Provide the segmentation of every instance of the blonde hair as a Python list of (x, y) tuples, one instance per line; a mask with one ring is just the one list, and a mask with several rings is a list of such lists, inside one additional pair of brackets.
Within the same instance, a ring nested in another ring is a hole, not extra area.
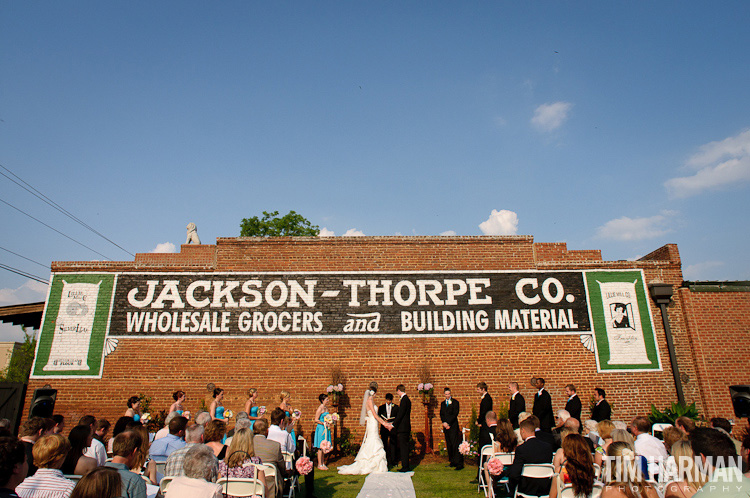
[(708, 476), (704, 475), (696, 466), (695, 458), (696, 456), (693, 451), (689, 441), (684, 439), (678, 439), (672, 446), (671, 451), (678, 469), (677, 479), (682, 480), (682, 479), (695, 489), (699, 489), (708, 481)]
[(281, 403), (282, 402), (287, 399), (291, 398), (291, 394), (287, 391), (286, 390), (282, 390), (279, 395), (279, 399)]
[(612, 437), (612, 431), (616, 428), (613, 422), (609, 420), (601, 420), (597, 425), (597, 432), (602, 439), (607, 439)]
[(150, 442), (149, 441), (149, 434), (147, 428), (143, 425), (137, 425), (130, 430), (140, 435), (141, 439), (141, 444), (136, 453), (136, 457), (133, 462), (131, 469), (135, 471), (140, 472), (149, 455)]
[(51, 434), (41, 437), (33, 446), (32, 452), (34, 463), (38, 468), (49, 468), (58, 461), (62, 462), (65, 458), (71, 449), (71, 445), (68, 439), (60, 434)]
[(630, 433), (625, 430), (619, 429), (614, 429), (611, 433), (611, 437), (614, 442), (622, 442), (627, 443), (630, 447), (634, 447), (634, 438)]
[(665, 428), (662, 433), (663, 435), (663, 439), (667, 452), (671, 454), (671, 449), (674, 444), (681, 439), (684, 439), (686, 435), (679, 429), (673, 426)]
[(518, 416), (518, 422), (519, 424), (524, 420), (533, 414), (530, 413), (528, 412), (523, 411), (525, 412), (520, 412)]
[(227, 451), (227, 456), (225, 460), (227, 467), (232, 468), (241, 466), (243, 462), (249, 458), (255, 456), (253, 440), (253, 432), (248, 428), (244, 428), (237, 430), (232, 438), (230, 445)]

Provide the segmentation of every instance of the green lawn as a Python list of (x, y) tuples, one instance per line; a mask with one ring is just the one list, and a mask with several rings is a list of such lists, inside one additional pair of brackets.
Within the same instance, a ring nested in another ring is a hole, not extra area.
[[(476, 466), (468, 466), (459, 472), (449, 467), (447, 460), (442, 462), (422, 462), (413, 467), (414, 475), (412, 479), (415, 489), (417, 498), (484, 498), (484, 493), (477, 493), (476, 484), (470, 484), (471, 480), (475, 478), (477, 470)], [(315, 498), (355, 498), (362, 487), (366, 476), (339, 475), (333, 465), (329, 465), (330, 470), (326, 471), (315, 470)], [(301, 496), (304, 497), (304, 488)]]

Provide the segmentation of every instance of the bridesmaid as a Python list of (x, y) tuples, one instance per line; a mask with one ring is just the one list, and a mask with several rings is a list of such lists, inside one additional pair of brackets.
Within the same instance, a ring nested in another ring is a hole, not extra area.
[(186, 398), (186, 394), (183, 390), (179, 390), (173, 393), (173, 399), (176, 401), (170, 406), (169, 413), (176, 411), (178, 415), (182, 416), (184, 411), (183, 403)]
[(224, 390), (218, 387), (213, 390), (213, 400), (210, 406), (209, 411), (213, 421), (217, 419), (222, 420), (225, 418), (224, 415), (225, 408), (222, 403), (224, 396)]
[(327, 394), (320, 394), (319, 398), (320, 404), (315, 413), (315, 419), (316, 427), (314, 436), (313, 449), (317, 450), (318, 466), (318, 470), (329, 470), (325, 463), (326, 456), (320, 448), (322, 442), (325, 441), (332, 442), (330, 427), (327, 426), (324, 420), (327, 414), (329, 414), (327, 404), (328, 406), (329, 400)]
[(295, 446), (297, 443), (295, 430), (297, 422), (296, 418), (292, 417), (293, 409), (290, 404), (291, 400), (291, 394), (287, 391), (280, 391), (279, 397), (280, 403), (279, 407), (285, 411), (286, 417), (290, 418), (290, 423), (287, 425), (286, 430), (291, 433)]
[(256, 388), (251, 388), (247, 390), (248, 399), (245, 405), (244, 410), (248, 415), (248, 417), (251, 421), (250, 429), (252, 430), (254, 425), (255, 420), (257, 420), (261, 417), (258, 416), (259, 408), (255, 403), (257, 398), (258, 392)]
[(141, 402), (139, 396), (133, 396), (128, 399), (127, 404), (128, 407), (124, 414), (124, 416), (132, 417), (135, 422), (139, 422), (141, 417)]

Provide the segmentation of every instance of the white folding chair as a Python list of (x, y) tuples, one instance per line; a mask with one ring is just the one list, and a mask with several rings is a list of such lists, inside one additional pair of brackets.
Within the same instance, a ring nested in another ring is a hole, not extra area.
[(595, 478), (597, 480), (599, 480), (601, 473), (601, 466), (598, 464), (594, 463), (593, 465)]
[(156, 461), (155, 459), (156, 471), (156, 472), (161, 474), (164, 475), (165, 473), (166, 461)]
[[(300, 488), (298, 477), (295, 473), (292, 476), (284, 479), (284, 483), (289, 482), (289, 491), (286, 498), (293, 498), (294, 494)], [(293, 463), (293, 454), (286, 452), (282, 451), (282, 453), (285, 463)]]
[[(512, 465), (514, 457), (514, 452), (508, 453), (504, 453), (500, 452), (498, 453), (494, 453), (491, 458), (498, 458), (505, 468), (506, 467)], [(506, 486), (506, 491), (510, 490), (508, 486), (509, 480), (508, 478), (502, 478), (498, 480), (498, 484)], [(494, 498), (494, 490), (491, 482), (488, 483), (489, 493), (489, 498)]]
[(229, 478), (225, 477), (218, 479), (217, 483), (222, 487), (222, 492), (226, 495), (231, 495), (239, 497), (248, 497), (256, 495), (263, 497), (265, 497), (265, 484), (255, 477), (251, 478)]
[[(551, 479), (555, 474), (553, 464), (525, 464), (523, 467), (521, 477), (540, 479)], [(532, 495), (519, 492), (517, 487), (514, 497), (519, 498), (517, 497), (528, 498), (549, 498), (549, 492), (543, 495)]]
[(673, 424), (665, 423), (657, 423), (652, 425), (652, 436), (656, 436), (655, 435), (656, 432), (663, 432), (667, 427), (671, 427), (672, 425)]
[(306, 455), (307, 451), (307, 442), (306, 440), (302, 435), (298, 436), (298, 441), (302, 441), (302, 445), (303, 451), (302, 456), (308, 456)]
[(174, 478), (174, 476), (166, 476), (161, 479), (159, 486), (159, 493), (163, 496), (164, 496), (166, 492), (169, 485)]
[(489, 496), (487, 488), (489, 488), (484, 478), (484, 464), (494, 453), (494, 444), (490, 444), (482, 447), (479, 457), (479, 474), (477, 492), (483, 489), (485, 496)]

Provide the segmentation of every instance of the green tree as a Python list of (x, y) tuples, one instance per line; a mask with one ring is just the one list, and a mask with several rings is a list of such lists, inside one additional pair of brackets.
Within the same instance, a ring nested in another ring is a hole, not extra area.
[(312, 223), (301, 215), (292, 210), (287, 214), (283, 216), (279, 216), (279, 211), (270, 212), (263, 211), (263, 218), (255, 217), (243, 219), (241, 223), (241, 231), (240, 236), (256, 236), (265, 237), (288, 236), (318, 236), (320, 231), (319, 226), (310, 224)]
[(0, 373), (0, 382), (17, 382), (24, 383), (28, 382), (29, 377), (35, 354), (36, 342), (35, 333), (27, 331), (25, 327), (22, 327), (25, 337), (22, 346), (12, 354), (10, 363), (6, 371)]

